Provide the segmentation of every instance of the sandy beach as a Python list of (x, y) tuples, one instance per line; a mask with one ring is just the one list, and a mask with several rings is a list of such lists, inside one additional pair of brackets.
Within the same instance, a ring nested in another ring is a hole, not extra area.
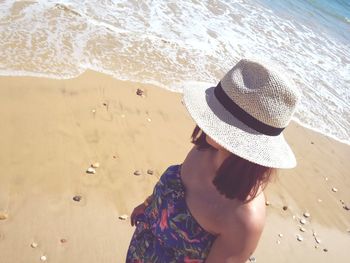
[[(106, 263), (123, 262), (133, 231), (128, 217), (125, 221), (119, 217), (125, 215), (129, 216), (135, 206), (142, 202), (151, 192), (160, 175), (169, 165), (181, 163), (192, 146), (190, 137), (194, 124), (181, 102), (181, 94), (170, 92), (154, 86), (117, 80), (100, 73), (89, 71), (77, 78), (65, 80), (25, 77), (0, 77), (0, 117), (1, 121), (0, 152), (0, 263), (63, 262)], [(280, 170), (275, 180), (266, 190), (268, 205), (267, 223), (259, 245), (253, 256), (258, 263), (285, 262), (347, 262), (350, 257), (350, 211), (345, 208), (350, 208), (350, 147), (293, 123), (284, 134), (297, 155), (298, 167), (293, 170)], [(100, 163), (94, 174), (85, 173), (92, 163)], [(136, 95), (137, 89), (145, 91), (143, 96)], [(141, 175), (133, 175), (138, 170)]]

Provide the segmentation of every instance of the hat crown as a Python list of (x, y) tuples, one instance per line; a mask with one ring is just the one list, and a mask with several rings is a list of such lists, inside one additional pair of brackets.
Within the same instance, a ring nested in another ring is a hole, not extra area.
[(220, 82), (224, 91), (232, 101), (247, 113), (256, 119), (268, 125), (278, 128), (283, 128), (288, 125), (295, 109), (300, 96), (298, 92), (290, 81), (286, 79), (284, 73), (279, 73), (269, 65), (268, 69), (265, 64), (254, 60), (242, 59), (224, 76)]

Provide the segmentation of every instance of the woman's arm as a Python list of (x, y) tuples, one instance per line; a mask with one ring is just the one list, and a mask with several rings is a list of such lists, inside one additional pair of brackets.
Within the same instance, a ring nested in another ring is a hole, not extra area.
[(227, 263), (243, 263), (247, 261), (256, 248), (264, 226), (264, 217), (260, 216), (247, 216), (243, 216), (242, 220), (237, 224), (236, 220), (230, 224), (222, 228), (221, 234), (217, 237), (212, 246), (209, 254), (206, 260), (206, 263), (214, 263), (218, 262)]
[(143, 203), (142, 203), (136, 207), (134, 209), (130, 217), (131, 221), (131, 226), (133, 226), (137, 224), (137, 217), (141, 214), (143, 214), (147, 206), (152, 202), (153, 198), (153, 193), (152, 195), (148, 196)]
[(152, 202), (154, 197), (153, 198), (153, 194), (151, 194), (151, 195), (147, 197), (143, 203), (146, 207)]

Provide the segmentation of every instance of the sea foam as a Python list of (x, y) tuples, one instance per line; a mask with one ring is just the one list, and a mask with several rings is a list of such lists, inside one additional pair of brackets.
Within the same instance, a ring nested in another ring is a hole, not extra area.
[[(222, 0), (200, 1), (188, 1), (182, 0), (174, 2), (157, 0), (151, 2), (145, 1), (88, 1), (67, 0), (63, 1), (4, 1), (0, 6), (0, 75), (11, 75), (44, 76), (52, 78), (71, 78), (79, 75), (87, 69), (99, 71), (121, 79), (154, 84), (173, 91), (181, 92), (183, 86), (196, 81), (214, 84), (242, 57), (259, 57), (270, 60), (288, 72), (301, 91), (302, 99), (295, 116), (296, 122), (344, 142), (350, 143), (350, 60), (350, 42), (344, 41), (344, 35), (339, 36), (326, 32), (324, 23), (316, 23), (314, 19), (300, 19), (299, 9), (295, 4), (295, 14), (286, 12), (282, 7), (271, 8), (265, 3), (258, 1), (226, 1)], [(288, 2), (288, 8), (293, 8), (292, 2)]]

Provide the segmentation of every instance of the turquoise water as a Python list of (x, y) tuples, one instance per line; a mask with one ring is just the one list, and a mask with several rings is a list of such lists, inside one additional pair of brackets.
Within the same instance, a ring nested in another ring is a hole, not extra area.
[(261, 0), (260, 3), (271, 9), (280, 16), (291, 20), (296, 19), (302, 24), (313, 27), (318, 30), (327, 32), (341, 41), (346, 44), (350, 43), (350, 0), (271, 0)]
[(23, 1), (0, 0), (0, 75), (44, 76), (54, 78), (67, 78), (76, 77), (88, 69), (94, 70), (108, 74), (120, 79), (156, 84), (163, 88), (180, 92), (186, 84), (194, 88), (202, 82), (209, 86), (217, 83), (224, 74), (228, 70), (242, 57), (252, 56), (270, 60), (288, 72), (302, 93), (302, 100), (295, 114), (295, 120), (305, 126), (341, 141), (350, 144), (350, 16), (349, 1), (301, 0), (208, 0), (148, 1), (112, 0), (108, 1), (88, 0), (69, 0), (55, 1), (51, 0)]

